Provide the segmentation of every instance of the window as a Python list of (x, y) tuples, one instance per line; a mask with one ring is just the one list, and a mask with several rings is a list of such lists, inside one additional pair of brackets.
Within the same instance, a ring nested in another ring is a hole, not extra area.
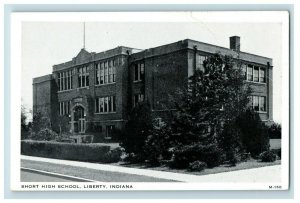
[(84, 67), (80, 67), (78, 70), (78, 86), (79, 88), (84, 87), (90, 86), (89, 85), (89, 68), (85, 66)]
[(266, 97), (259, 97), (259, 111), (261, 112), (265, 112), (266, 110)]
[(265, 83), (266, 81), (265, 72), (265, 68), (260, 68), (259, 73), (259, 82)]
[(245, 80), (247, 80), (247, 67), (244, 63), (242, 66), (242, 75), (243, 75)]
[(256, 66), (248, 65), (247, 70), (247, 81), (251, 81), (256, 82), (265, 83), (266, 81), (266, 79), (265, 68)]
[(202, 71), (204, 71), (204, 65), (203, 67), (204, 63), (204, 62), (207, 58), (207, 56), (198, 55), (199, 59), (198, 57), (199, 62), (199, 66), (195, 66), (198, 67), (196, 68)]
[(70, 115), (71, 111), (71, 101), (63, 101), (65, 102), (60, 102), (59, 105), (59, 115), (63, 116), (64, 115)]
[(266, 97), (264, 96), (251, 96), (250, 99), (250, 104), (251, 104), (254, 111), (261, 112), (266, 112)]
[(58, 91), (61, 91), (68, 90), (72, 89), (72, 70), (67, 70), (69, 71), (66, 71), (58, 73)]
[(145, 68), (143, 63), (138, 63), (140, 64), (136, 64), (134, 67), (134, 81), (140, 81), (144, 80)]
[(259, 67), (255, 66), (253, 72), (253, 81), (255, 82), (259, 82)]
[(96, 68), (96, 85), (107, 84), (114, 83), (116, 79), (116, 69), (115, 64), (116, 66), (115, 60), (110, 60), (108, 61), (102, 62), (97, 64), (95, 70)]
[(144, 94), (135, 94), (134, 97), (134, 102), (133, 103), (135, 107), (139, 102), (145, 101), (144, 100)]
[(106, 128), (105, 139), (111, 139), (114, 131), (115, 131), (115, 126), (113, 125), (107, 125)]
[(259, 97), (257, 96), (253, 96), (253, 107), (254, 111), (259, 111)]
[(247, 80), (249, 81), (253, 81), (253, 66), (252, 65), (248, 65), (247, 70)]
[(115, 96), (110, 96), (108, 97), (100, 97), (95, 99), (95, 113), (105, 113), (116, 112)]

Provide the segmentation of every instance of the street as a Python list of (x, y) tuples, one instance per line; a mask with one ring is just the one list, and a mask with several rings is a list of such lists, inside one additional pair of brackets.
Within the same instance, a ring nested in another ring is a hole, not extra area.
[[(39, 173), (27, 170), (21, 170), (21, 182), (76, 182), (76, 180), (75, 179), (71, 180), (72, 179), (56, 176), (51, 175), (44, 173)], [(79, 180), (78, 182), (80, 182)]]

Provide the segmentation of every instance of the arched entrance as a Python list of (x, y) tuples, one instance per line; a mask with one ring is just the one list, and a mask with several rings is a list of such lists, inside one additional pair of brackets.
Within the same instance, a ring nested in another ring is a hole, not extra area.
[(79, 105), (74, 107), (73, 116), (73, 127), (74, 133), (85, 133), (86, 128), (85, 117), (85, 109), (81, 106)]

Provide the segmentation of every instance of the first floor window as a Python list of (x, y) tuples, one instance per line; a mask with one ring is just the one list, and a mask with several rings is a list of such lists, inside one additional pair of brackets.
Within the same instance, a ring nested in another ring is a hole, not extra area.
[(63, 116), (64, 115), (70, 115), (71, 111), (71, 101), (62, 101), (64, 102), (60, 102), (59, 105), (59, 115)]
[(266, 111), (266, 97), (260, 97), (259, 100), (259, 111), (264, 112)]
[(261, 112), (266, 112), (266, 97), (264, 96), (251, 96), (250, 99), (250, 103), (254, 111)]
[(135, 94), (133, 100), (134, 98), (134, 102), (133, 103), (135, 107), (138, 103), (139, 103), (143, 101), (144, 101), (144, 94)]
[(95, 99), (95, 113), (103, 113), (116, 112), (116, 101), (115, 96), (110, 96), (106, 97), (100, 97)]
[(106, 128), (105, 139), (111, 139), (114, 131), (115, 130), (115, 126), (113, 125), (107, 125)]

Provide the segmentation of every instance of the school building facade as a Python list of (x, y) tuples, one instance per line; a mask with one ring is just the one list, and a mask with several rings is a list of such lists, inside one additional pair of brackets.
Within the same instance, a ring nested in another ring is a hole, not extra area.
[(120, 46), (100, 53), (90, 52), (83, 49), (71, 60), (54, 66), (51, 74), (39, 77), (33, 79), (33, 114), (40, 112), (49, 118), (52, 128), (58, 131), (63, 128), (67, 128), (76, 142), (81, 142), (88, 138), (94, 141), (114, 141), (113, 130), (122, 129), (127, 120), (129, 113), (138, 102), (145, 100), (149, 102), (152, 112), (158, 116), (165, 116), (169, 108), (168, 103), (170, 95), (174, 95), (178, 88), (182, 88), (195, 70), (201, 68), (206, 57), (218, 52), (225, 55), (231, 55), (241, 61), (245, 75), (245, 82), (249, 83), (252, 88), (252, 106), (259, 114), (262, 120), (268, 122), (273, 120), (273, 101), (273, 87), (272, 83), (273, 73), (272, 59), (240, 51), (240, 39), (237, 35), (229, 39), (230, 49), (188, 39), (144, 50)]

